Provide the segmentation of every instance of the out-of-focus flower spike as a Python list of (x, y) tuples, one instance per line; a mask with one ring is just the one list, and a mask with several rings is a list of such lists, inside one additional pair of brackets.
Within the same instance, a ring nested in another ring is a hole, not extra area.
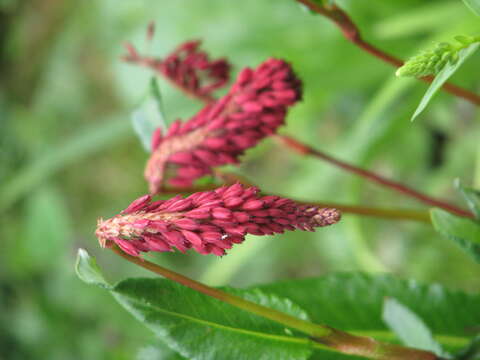
[[(122, 57), (123, 60), (150, 68), (156, 72), (161, 74), (188, 94), (205, 99), (213, 99), (212, 92), (224, 86), (228, 83), (230, 76), (230, 65), (227, 60), (223, 58), (211, 60), (205, 51), (200, 50), (200, 41), (189, 41), (182, 44), (163, 59), (146, 56), (141, 56), (132, 44), (126, 44), (127, 51), (127, 55)], [(147, 40), (152, 40), (154, 32), (154, 26), (151, 22), (147, 29)]]
[(270, 58), (255, 69), (246, 69), (241, 72), (229, 93), (217, 101), (208, 105), (183, 125), (178, 121), (174, 122), (149, 160), (145, 170), (145, 176), (150, 185), (150, 192), (155, 193), (160, 190), (168, 169), (175, 175), (167, 181), (178, 186), (190, 186), (194, 180), (213, 172), (211, 167), (229, 164), (237, 164), (241, 155), (249, 148), (254, 146), (265, 137), (276, 132), (279, 126), (283, 125), (288, 108), (301, 98), (302, 94), (300, 81), (295, 75), (290, 65), (282, 60)]

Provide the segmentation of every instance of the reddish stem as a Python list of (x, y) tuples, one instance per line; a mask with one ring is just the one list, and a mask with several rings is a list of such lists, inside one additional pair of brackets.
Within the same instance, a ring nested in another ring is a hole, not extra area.
[[(360, 31), (356, 25), (342, 9), (335, 5), (320, 5), (311, 0), (295, 0), (298, 2), (306, 6), (311, 10), (326, 17), (335, 23), (341, 30), (345, 38), (366, 52), (395, 67), (401, 67), (405, 62), (377, 48), (364, 40), (361, 36)], [(480, 96), (470, 91), (447, 82), (443, 85), (443, 89), (447, 92), (458, 97), (460, 97), (476, 105), (480, 105)], [(427, 76), (419, 79), (430, 84), (433, 80), (434, 76)]]
[[(391, 188), (396, 191), (415, 198), (430, 205), (442, 208), (450, 212), (461, 216), (473, 218), (472, 213), (440, 200), (437, 200), (407, 187), (400, 183), (387, 179), (368, 171), (343, 162), (310, 147), (292, 138), (286, 136), (276, 135), (285, 145), (301, 154), (315, 156), (372, 181)], [(404, 63), (394, 57), (382, 52), (361, 39), (357, 28), (349, 18), (347, 14), (335, 6), (333, 6), (328, 10), (307, 0), (296, 0), (308, 6), (313, 10), (332, 19), (342, 30), (346, 37), (369, 52), (389, 63), (395, 65)], [(161, 61), (152, 58), (140, 56), (132, 45), (127, 43), (126, 46), (128, 54), (122, 58), (126, 61), (139, 64), (155, 70), (157, 65)], [(200, 95), (192, 92), (187, 88), (176, 82), (172, 81), (166, 77), (174, 86), (178, 88), (190, 97), (198, 99), (207, 104), (215, 100), (213, 97)], [(355, 207), (343, 207), (344, 211), (348, 209), (355, 211)], [(384, 216), (387, 217), (403, 217), (402, 215)], [(421, 219), (423, 216), (414, 215), (413, 217)], [(362, 212), (362, 214), (369, 215), (370, 211)], [(223, 177), (221, 172), (217, 176)], [(228, 183), (228, 179), (223, 179)]]
[(336, 166), (391, 189), (398, 192), (417, 199), (422, 202), (432, 206), (438, 207), (457, 215), (465, 217), (473, 218), (473, 214), (465, 210), (441, 200), (436, 199), (410, 188), (398, 182), (386, 178), (369, 171), (336, 159), (324, 153), (310, 147), (290, 137), (283, 135), (276, 135), (276, 138), (289, 148), (303, 155), (311, 155), (326, 161)]
[(247, 300), (243, 298), (206, 285), (175, 272), (143, 259), (126, 254), (116, 246), (110, 249), (116, 254), (130, 262), (135, 264), (145, 269), (211, 297), (253, 314), (266, 318), (309, 335), (311, 340), (315, 342), (331, 348), (341, 353), (360, 356), (378, 360), (401, 360), (406, 359), (429, 360), (443, 360), (431, 352), (382, 342), (371, 338), (358, 336), (321, 324), (315, 324)]

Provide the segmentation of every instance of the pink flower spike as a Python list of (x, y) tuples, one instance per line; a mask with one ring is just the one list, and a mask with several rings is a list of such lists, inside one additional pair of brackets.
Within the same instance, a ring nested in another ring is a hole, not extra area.
[[(319, 208), (315, 206), (297, 204), (290, 199), (259, 195), (257, 188), (245, 188), (240, 183), (212, 191), (195, 193), (186, 198), (177, 196), (160, 204), (160, 206), (151, 206), (151, 198), (146, 196), (136, 200), (128, 207), (129, 212), (123, 212), (107, 220), (99, 219), (96, 231), (101, 247), (110, 247), (115, 244), (128, 254), (138, 256), (143, 252), (158, 252), (171, 251), (175, 248), (182, 252), (192, 249), (202, 254), (225, 255), (224, 250), (244, 241), (247, 234), (262, 235), (277, 233), (282, 233), (287, 230), (301, 229), (310, 231), (316, 228), (333, 224), (340, 220), (340, 212), (332, 208)], [(235, 202), (228, 201), (235, 198)]]
[[(151, 194), (159, 192), (165, 179), (165, 173), (174, 174), (167, 181), (172, 185), (189, 186), (197, 179), (205, 175), (213, 173), (212, 167), (228, 164), (237, 164), (241, 155), (248, 149), (254, 146), (265, 137), (275, 133), (280, 126), (284, 124), (287, 109), (301, 99), (301, 82), (295, 75), (290, 65), (282, 60), (271, 58), (260, 65), (256, 70), (250, 69), (242, 71), (228, 94), (219, 100), (208, 105), (188, 121), (183, 124), (177, 121), (173, 123), (164, 137), (159, 141), (155, 139), (152, 143), (159, 143), (148, 162), (145, 171), (145, 177), (149, 183)], [(279, 76), (282, 80), (276, 80)]]

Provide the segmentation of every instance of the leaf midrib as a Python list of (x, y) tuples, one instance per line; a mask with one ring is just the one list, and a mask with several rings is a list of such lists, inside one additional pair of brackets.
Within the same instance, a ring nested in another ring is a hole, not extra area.
[[(290, 337), (286, 336), (278, 335), (232, 327), (183, 314), (166, 310), (160, 307), (134, 297), (117, 292), (116, 293), (127, 298), (132, 302), (153, 308), (154, 310), (171, 316), (175, 316), (195, 323), (220, 329), (226, 331), (234, 332), (250, 336), (268, 339), (288, 343), (302, 344), (307, 346), (311, 346), (316, 349), (325, 350), (331, 352), (338, 353), (338, 351), (315, 342), (307, 338)], [(441, 334), (434, 334), (434, 338), (442, 344), (457, 347), (466, 345), (468, 343), (468, 339), (464, 337)], [(349, 330), (352, 334), (360, 336), (372, 337), (381, 340), (395, 340), (396, 336), (392, 332), (379, 330), (365, 331)]]
[(330, 348), (306, 338), (291, 337), (271, 334), (228, 326), (183, 314), (167, 310), (137, 298), (112, 290), (116, 294), (129, 299), (132, 303), (136, 303), (145, 306), (151, 307), (152, 309), (161, 313), (187, 320), (207, 327), (208, 326), (223, 330), (250, 336), (288, 343), (293, 343), (308, 346), (318, 350), (323, 350), (331, 352), (338, 353), (337, 349)]

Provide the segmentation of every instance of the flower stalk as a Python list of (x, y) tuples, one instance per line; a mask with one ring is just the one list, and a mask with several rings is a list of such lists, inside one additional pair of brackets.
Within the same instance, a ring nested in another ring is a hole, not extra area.
[(372, 338), (353, 335), (321, 324), (315, 324), (249, 301), (239, 297), (208, 286), (149, 261), (127, 254), (116, 246), (112, 246), (111, 250), (120, 257), (145, 269), (204, 294), (241, 309), (276, 322), (309, 335), (309, 339), (313, 341), (313, 347), (324, 348), (315, 344), (319, 344), (328, 347), (336, 351), (347, 354), (361, 356), (378, 360), (402, 360), (406, 359), (427, 360), (442, 360), (431, 352), (399, 346), (378, 341)]
[[(435, 199), (410, 188), (402, 184), (336, 159), (324, 153), (314, 149), (293, 138), (283, 135), (274, 135), (287, 147), (303, 155), (311, 155), (324, 160), (334, 165), (356, 174), (381, 185), (414, 198), (429, 205), (438, 207), (460, 216), (473, 218), (472, 213), (441, 200)], [(313, 11), (328, 17), (340, 27), (347, 38), (376, 56), (393, 65), (399, 67), (403, 65), (403, 61), (397, 59), (373, 47), (362, 40), (358, 28), (343, 10), (334, 5), (319, 5), (309, 0), (296, 0), (307, 6)], [(338, 205), (338, 208), (346, 212), (378, 217), (415, 220), (425, 222), (430, 222), (428, 214), (409, 210), (387, 209)], [(151, 189), (155, 192), (163, 192), (172, 193), (169, 189), (161, 186), (159, 181), (154, 175), (159, 173), (156, 169), (162, 169), (161, 162), (153, 161), (157, 158), (152, 155), (150, 168), (155, 170), (149, 171), (147, 166), (147, 172), (152, 180), (150, 182), (154, 184)], [(181, 82), (172, 80), (172, 84), (187, 94), (195, 97), (207, 105), (215, 103), (214, 97), (206, 98), (193, 93)], [(187, 180), (179, 183), (186, 191), (192, 181)], [(151, 144), (159, 143), (161, 139), (157, 141), (155, 136)], [(299, 83), (291, 88), (299, 88)], [(136, 52), (132, 51), (130, 55), (134, 56)], [(216, 174), (215, 170), (209, 170)], [(180, 124), (174, 127), (179, 128)]]
[[(328, 5), (322, 5), (313, 0), (295, 0), (304, 5), (312, 11), (324, 16), (333, 22), (338, 26), (345, 38), (364, 51), (377, 58), (397, 68), (403, 66), (404, 61), (393, 56), (377, 48), (363, 39), (359, 29), (344, 10), (334, 4)], [(480, 96), (468, 90), (447, 82), (442, 86), (443, 90), (453, 95), (464, 99), (476, 105), (480, 105)], [(432, 83), (434, 76), (425, 76), (418, 79), (428, 83)]]
[(376, 183), (389, 188), (395, 191), (416, 199), (428, 205), (441, 208), (459, 216), (474, 218), (473, 214), (468, 211), (446, 202), (445, 201), (436, 199), (408, 187), (401, 183), (391, 180), (367, 170), (355, 166), (339, 160), (327, 154), (302, 143), (286, 135), (276, 135), (276, 138), (290, 149), (303, 155), (310, 155), (316, 157), (336, 166)]

